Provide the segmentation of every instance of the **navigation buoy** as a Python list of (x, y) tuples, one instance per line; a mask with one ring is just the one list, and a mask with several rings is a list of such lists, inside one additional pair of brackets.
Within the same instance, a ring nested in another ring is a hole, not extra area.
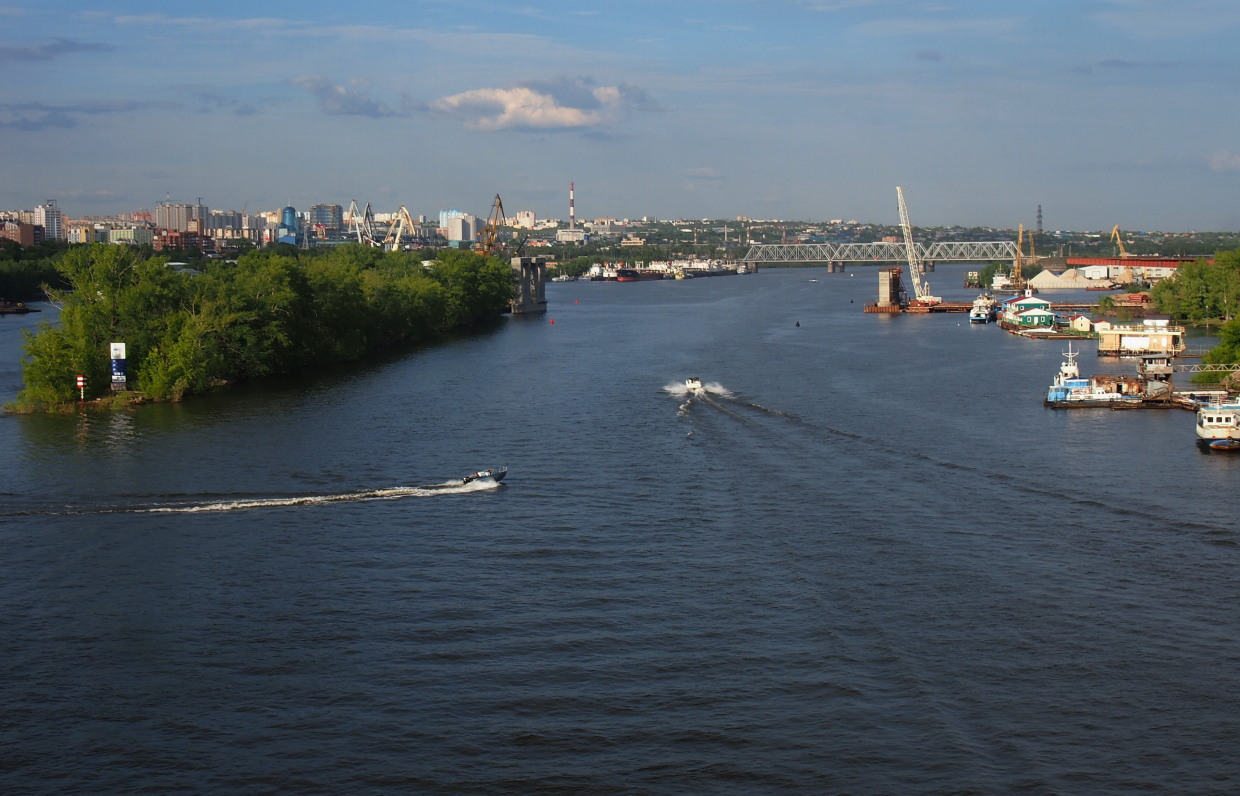
[(795, 325), (799, 328), (800, 326), (799, 321), (797, 321)]
[(579, 298), (578, 300), (574, 300), (574, 304), (579, 304)]
[(552, 325), (556, 324), (554, 319), (550, 319), (549, 323)]

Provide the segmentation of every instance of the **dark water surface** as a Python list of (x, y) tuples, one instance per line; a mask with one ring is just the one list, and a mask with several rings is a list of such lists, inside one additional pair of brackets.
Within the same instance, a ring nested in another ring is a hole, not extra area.
[[(506, 321), (490, 332), (310, 378), (246, 386), (204, 399), (122, 413), (0, 418), (0, 785), (6, 793), (204, 792), (227, 793), (1226, 793), (1240, 788), (1239, 457), (1199, 453), (1187, 411), (1047, 411), (1040, 403), (1060, 360), (1060, 343), (1022, 340), (953, 315), (877, 317), (860, 312), (876, 291), (874, 270), (838, 275), (814, 268), (681, 282), (551, 284), (548, 318)], [(20, 387), (18, 328), (33, 317), (0, 319), (0, 401)], [(451, 485), (463, 473), (501, 463), (511, 470), (502, 487)], [(931, 276), (937, 293), (962, 299), (960, 266)], [(691, 400), (674, 386), (693, 375), (715, 387)], [(1084, 372), (1131, 369), (1129, 364), (1095, 362), (1087, 342)]]

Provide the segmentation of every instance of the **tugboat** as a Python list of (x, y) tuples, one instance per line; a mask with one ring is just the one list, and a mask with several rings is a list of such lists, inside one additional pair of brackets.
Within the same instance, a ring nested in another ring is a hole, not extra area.
[(1157, 396), (1169, 397), (1169, 388), (1166, 383), (1132, 376), (1108, 376), (1082, 377), (1076, 361), (1079, 352), (1073, 351), (1070, 342), (1061, 366), (1048, 390), (1044, 405), (1054, 408), (1130, 408), (1150, 405), (1157, 400)]
[(470, 483), (476, 480), (489, 479), (499, 483), (507, 474), (507, 467), (500, 467), (498, 468), (492, 468), (475, 472), (462, 478), (462, 485)]

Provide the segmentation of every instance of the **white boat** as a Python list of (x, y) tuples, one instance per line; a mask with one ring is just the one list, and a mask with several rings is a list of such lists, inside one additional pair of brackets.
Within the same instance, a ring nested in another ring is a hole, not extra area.
[(993, 297), (988, 294), (981, 294), (974, 301), (969, 313), (969, 321), (972, 323), (979, 323), (984, 324), (994, 320), (996, 309), (996, 303)]
[(1213, 448), (1226, 449), (1233, 447), (1232, 441), (1240, 444), (1240, 400), (1233, 399), (1229, 400), (1218, 399), (1202, 405), (1197, 409), (1196, 434), (1199, 441)]
[(1071, 408), (1104, 407), (1119, 408), (1141, 406), (1148, 397), (1146, 390), (1146, 380), (1140, 377), (1122, 376), (1109, 376), (1081, 377), (1076, 358), (1080, 353), (1072, 350), (1070, 341), (1065, 358), (1048, 391), (1044, 404), (1054, 408)]
[(501, 481), (507, 474), (507, 467), (500, 467), (498, 468), (491, 468), (474, 472), (462, 478), (462, 484), (467, 484), (477, 480), (489, 479), (497, 482)]
[(695, 377), (691, 377), (685, 380), (685, 386), (688, 391), (696, 393), (704, 390), (703, 385), (700, 379)]

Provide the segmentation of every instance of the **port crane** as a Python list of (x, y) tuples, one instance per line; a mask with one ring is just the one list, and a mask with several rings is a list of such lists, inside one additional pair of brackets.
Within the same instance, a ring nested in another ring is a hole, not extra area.
[(415, 238), (418, 230), (413, 223), (406, 207), (401, 205), (390, 223), (382, 245), (387, 251), (396, 251), (400, 249), (404, 238)]
[(1131, 255), (1125, 249), (1121, 233), (1118, 225), (1115, 225), (1111, 233), (1111, 240), (1117, 244), (1120, 258), (1126, 258)]
[(474, 249), (486, 257), (496, 253), (499, 230), (500, 226), (505, 226), (507, 222), (500, 195), (497, 193), (494, 198), (492, 209), (486, 225), (483, 230), (479, 241)]
[(382, 243), (376, 239), (374, 227), (374, 215), (368, 201), (363, 212), (359, 209), (355, 198), (351, 203), (349, 210), (350, 224), (356, 236), (358, 243), (374, 247), (381, 247)]
[(928, 307), (941, 303), (942, 299), (929, 294), (929, 286), (922, 278), (922, 262), (913, 240), (912, 231), (904, 198), (901, 187), (897, 186), (898, 206), (901, 226), (910, 274), (910, 279), (914, 287), (915, 297), (908, 303), (913, 306)]

